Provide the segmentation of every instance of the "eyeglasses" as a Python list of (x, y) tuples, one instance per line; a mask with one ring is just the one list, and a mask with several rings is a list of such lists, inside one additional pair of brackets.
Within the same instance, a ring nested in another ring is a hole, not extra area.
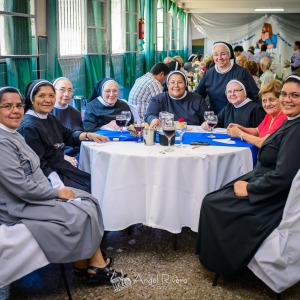
[(104, 93), (109, 94), (114, 93), (112, 94), (117, 94), (118, 92), (118, 90), (103, 90)]
[(0, 108), (2, 108), (8, 111), (10, 111), (15, 107), (19, 110), (20, 110), (25, 108), (25, 104), (20, 103), (15, 105), (11, 104), (6, 104), (2, 106), (0, 106)]
[(55, 89), (64, 94), (67, 92), (67, 94), (73, 94), (74, 90), (72, 89), (58, 88), (60, 89)]
[(294, 100), (299, 100), (300, 98), (300, 93), (291, 93), (287, 94), (287, 93), (283, 91), (279, 91), (278, 93), (280, 98), (285, 99), (288, 95), (289, 99)]
[(173, 85), (171, 86), (176, 85), (184, 85), (187, 84), (183, 81), (174, 82), (176, 81), (171, 81), (170, 80), (169, 85)]
[(218, 56), (224, 57), (228, 55), (230, 53), (226, 52), (228, 53), (219, 53), (221, 54), (215, 53), (214, 52), (213, 57), (220, 57)]
[(267, 103), (268, 100), (270, 103), (273, 103), (279, 100), (276, 98), (269, 98), (267, 99), (262, 99), (262, 103)]
[(193, 76), (187, 76), (187, 78), (193, 78)]
[(232, 90), (225, 91), (225, 94), (228, 95), (235, 94), (241, 91), (243, 91), (243, 89), (238, 89), (240, 90), (236, 90), (230, 91)]

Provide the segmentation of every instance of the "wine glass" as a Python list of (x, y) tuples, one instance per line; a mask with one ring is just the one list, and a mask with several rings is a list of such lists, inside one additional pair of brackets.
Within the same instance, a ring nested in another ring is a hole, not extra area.
[(206, 121), (208, 116), (210, 115), (214, 115), (214, 112), (212, 111), (205, 111), (204, 114), (204, 120)]
[(127, 119), (125, 115), (117, 115), (116, 118), (116, 123), (118, 127), (119, 125), (121, 132), (119, 137), (126, 137), (123, 134), (123, 128), (125, 125), (127, 121)]
[(125, 126), (127, 126), (129, 121), (130, 121), (131, 117), (131, 112), (129, 111), (121, 111), (121, 115), (125, 115), (126, 117), (126, 121), (127, 119)]
[(217, 125), (218, 121), (218, 119), (217, 115), (209, 115), (206, 120), (207, 125), (210, 127), (210, 136), (209, 134), (208, 138), (215, 138), (215, 137), (212, 132), (213, 128)]
[(172, 138), (175, 134), (176, 130), (175, 126), (174, 121), (173, 119), (168, 119), (170, 120), (166, 120), (166, 121), (162, 128), (163, 130), (164, 135), (168, 138), (168, 148), (164, 151), (167, 152), (172, 152), (175, 150), (171, 149), (171, 140)]
[(180, 145), (176, 146), (182, 148), (187, 147), (182, 144), (182, 137), (185, 132), (186, 132), (187, 128), (187, 122), (180, 122), (176, 121), (174, 122), (175, 124), (176, 131), (180, 136)]
[(144, 120), (142, 119), (138, 119), (140, 120), (136, 120), (134, 123), (134, 127), (135, 129), (138, 133), (138, 139), (137, 143), (142, 143), (143, 141), (141, 139), (141, 134), (144, 128)]

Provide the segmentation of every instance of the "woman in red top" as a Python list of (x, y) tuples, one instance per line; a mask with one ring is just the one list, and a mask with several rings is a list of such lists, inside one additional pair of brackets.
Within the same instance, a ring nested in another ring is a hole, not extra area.
[(273, 80), (263, 86), (259, 92), (259, 96), (262, 101), (263, 107), (267, 114), (261, 123), (257, 128), (246, 128), (237, 124), (231, 123), (227, 128), (227, 134), (233, 137), (239, 137), (244, 140), (260, 148), (265, 139), (279, 128), (282, 124), (287, 118), (282, 112), (281, 109), (278, 97), (278, 93), (281, 87), (281, 82), (278, 80)]

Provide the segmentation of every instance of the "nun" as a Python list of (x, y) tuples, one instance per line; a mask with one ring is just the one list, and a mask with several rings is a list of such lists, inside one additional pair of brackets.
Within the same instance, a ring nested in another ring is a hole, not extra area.
[(212, 54), (214, 61), (215, 65), (207, 70), (206, 71), (200, 81), (195, 91), (195, 92), (199, 94), (205, 99), (208, 95), (210, 106), (210, 110), (217, 114), (227, 105), (228, 101), (226, 96), (224, 93), (227, 83), (231, 80), (235, 78), (243, 78), (247, 83), (254, 96), (253, 101), (261, 104), (258, 95), (259, 90), (253, 78), (250, 74), (245, 68), (241, 67), (235, 63), (235, 59), (233, 49), (231, 45), (227, 43), (223, 42), (215, 42), (212, 49)]
[[(84, 130), (93, 132), (98, 131), (102, 128), (103, 129), (119, 130), (120, 129), (117, 125), (115, 120), (117, 115), (120, 115), (122, 111), (127, 111), (131, 112), (130, 107), (125, 100), (118, 99), (119, 91), (119, 86), (117, 82), (113, 79), (109, 78), (104, 78), (98, 82), (95, 86), (92, 94), (87, 104), (83, 124)], [(133, 114), (131, 113), (131, 118), (128, 124), (133, 124), (134, 122)]]
[(55, 89), (51, 82), (44, 80), (34, 80), (27, 85), (25, 93), (25, 115), (17, 131), (24, 137), (27, 144), (33, 149), (40, 159), (40, 166), (44, 174), (51, 182), (53, 186), (67, 186), (76, 188), (87, 192), (91, 192), (91, 179), (89, 174), (76, 168), (75, 166), (64, 158), (64, 149), (65, 145), (73, 147), (80, 146), (81, 141), (86, 140), (93, 140), (98, 143), (109, 141), (109, 138), (86, 131), (74, 131), (66, 127), (54, 116), (50, 113), (55, 105)]

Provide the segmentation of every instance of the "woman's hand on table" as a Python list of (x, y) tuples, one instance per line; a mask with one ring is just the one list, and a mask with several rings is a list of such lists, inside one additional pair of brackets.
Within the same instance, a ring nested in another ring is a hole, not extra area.
[(238, 197), (244, 197), (248, 196), (247, 188), (248, 182), (244, 181), (238, 181), (234, 183), (234, 194)]
[(107, 137), (99, 134), (92, 133), (88, 133), (87, 137), (91, 140), (92, 140), (98, 143), (102, 142), (106, 143), (104, 142), (108, 142), (111, 140)]
[(111, 122), (105, 125), (105, 127), (108, 127), (114, 130), (120, 130), (120, 127), (117, 125), (115, 120), (112, 120)]
[(65, 188), (61, 188), (57, 191), (59, 192), (58, 197), (60, 199), (67, 199), (65, 200), (75, 199), (75, 194), (72, 189), (68, 187), (63, 187)]
[(228, 125), (227, 130), (227, 134), (232, 137), (240, 137), (243, 132), (241, 129), (236, 126), (230, 127), (230, 129)]
[(69, 155), (64, 155), (64, 159), (70, 163), (75, 167), (77, 167), (78, 163), (77, 159), (73, 157), (67, 156)]
[(150, 128), (159, 128), (160, 126), (160, 120), (158, 119), (153, 119), (151, 123), (150, 124)]

